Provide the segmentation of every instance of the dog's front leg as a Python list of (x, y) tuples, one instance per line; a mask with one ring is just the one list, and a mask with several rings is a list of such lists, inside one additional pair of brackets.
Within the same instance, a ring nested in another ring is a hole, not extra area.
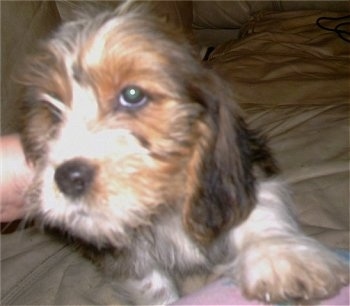
[(166, 305), (171, 303), (175, 301), (179, 298), (178, 292), (175, 284), (172, 278), (164, 272), (159, 270), (153, 270), (142, 277), (137, 277), (129, 278), (125, 280), (119, 280), (117, 283), (117, 290), (129, 300), (132, 304), (137, 305)]
[(349, 283), (349, 266), (332, 252), (313, 239), (307, 237), (300, 232), (297, 225), (288, 209), (288, 205), (290, 200), (288, 194), (284, 191), (279, 182), (267, 182), (260, 184), (257, 195), (257, 206), (245, 222), (231, 232), (230, 238), (237, 253), (232, 265), (228, 268), (229, 272), (237, 281), (247, 297), (273, 303), (278, 303), (284, 301), (310, 302), (330, 297), (338, 293), (341, 287)]

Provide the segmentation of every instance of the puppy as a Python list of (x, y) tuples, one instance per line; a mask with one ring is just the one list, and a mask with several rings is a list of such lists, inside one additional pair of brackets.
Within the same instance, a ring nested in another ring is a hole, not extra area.
[(287, 301), (307, 302), (327, 298), (335, 294), (349, 282), (348, 266), (319, 243), (301, 233), (289, 209), (291, 201), (282, 183), (275, 176), (277, 169), (263, 138), (246, 126), (229, 85), (212, 71), (200, 63), (194, 50), (183, 36), (169, 26), (137, 11), (115, 10), (64, 24), (42, 47), (38, 54), (31, 58), (21, 78), (27, 90), (24, 102), (26, 109), (23, 144), (28, 160), (34, 164), (36, 175), (27, 193), (28, 218), (36, 218), (43, 227), (56, 228), (74, 238), (92, 252), (94, 260), (112, 279), (124, 304), (169, 304), (179, 298), (181, 284), (186, 277), (220, 272), (231, 277), (239, 285), (246, 297), (272, 303)]

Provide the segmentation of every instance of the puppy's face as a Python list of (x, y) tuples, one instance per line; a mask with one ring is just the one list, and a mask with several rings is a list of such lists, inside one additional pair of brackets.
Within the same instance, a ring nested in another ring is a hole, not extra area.
[[(219, 131), (217, 119), (221, 116), (215, 101), (210, 106), (205, 95), (215, 95), (205, 75), (205, 71), (196, 60), (191, 49), (182, 38), (153, 21), (135, 14), (112, 16), (102, 14), (93, 20), (83, 20), (64, 26), (31, 61), (22, 80), (28, 88), (26, 100), (27, 111), (23, 142), (27, 156), (36, 166), (36, 176), (28, 192), (29, 215), (38, 216), (46, 224), (60, 227), (75, 235), (99, 246), (110, 244), (120, 246), (127, 244), (132, 230), (150, 224), (153, 216), (164, 210), (182, 211), (186, 225), (200, 237), (205, 235), (202, 206), (198, 205), (193, 210), (193, 203), (198, 202), (207, 188), (202, 181), (207, 174), (205, 169), (212, 167), (218, 157), (209, 155), (216, 154)], [(239, 208), (223, 214), (211, 208), (210, 217), (205, 213), (208, 224), (217, 221), (211, 229), (213, 233), (243, 216)], [(233, 167), (244, 176), (244, 168), (239, 161)], [(243, 187), (243, 193), (249, 193), (249, 188)], [(222, 194), (227, 198), (226, 192), (222, 190)]]

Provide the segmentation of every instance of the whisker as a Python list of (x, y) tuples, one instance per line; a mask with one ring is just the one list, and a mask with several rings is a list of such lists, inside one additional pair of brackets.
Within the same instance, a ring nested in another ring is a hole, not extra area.
[(43, 102), (47, 103), (51, 106), (52, 106), (59, 112), (55, 113), (60, 116), (63, 114), (67, 113), (69, 110), (69, 108), (61, 101), (55, 98), (50, 95), (44, 93), (39, 96), (42, 98)]

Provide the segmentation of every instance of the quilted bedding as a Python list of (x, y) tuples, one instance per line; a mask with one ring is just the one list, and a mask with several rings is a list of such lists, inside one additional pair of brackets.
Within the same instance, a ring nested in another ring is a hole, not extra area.
[[(231, 41), (217, 47), (210, 55), (209, 64), (221, 71), (232, 82), (237, 100), (247, 113), (247, 120), (255, 127), (263, 130), (269, 137), (272, 148), (283, 171), (283, 177), (291, 186), (296, 203), (295, 210), (306, 233), (320, 240), (331, 248), (349, 250), (349, 137), (348, 132), (349, 118), (350, 46), (334, 33), (325, 31), (316, 26), (316, 19), (321, 16), (336, 17), (335, 13), (309, 11), (303, 12), (273, 13), (269, 12), (260, 13), (247, 24), (238, 41)], [(102, 278), (90, 264), (76, 255), (69, 246), (57, 242), (30, 229), (26, 231), (3, 237), (2, 269), (2, 288), (3, 304), (116, 304), (112, 285)], [(226, 279), (220, 279), (198, 292), (179, 300), (176, 304), (222, 304), (231, 305), (256, 303), (244, 299), (234, 285)], [(336, 297), (322, 303), (330, 305), (349, 305), (349, 286)], [(22, 262), (23, 269), (17, 269)]]

